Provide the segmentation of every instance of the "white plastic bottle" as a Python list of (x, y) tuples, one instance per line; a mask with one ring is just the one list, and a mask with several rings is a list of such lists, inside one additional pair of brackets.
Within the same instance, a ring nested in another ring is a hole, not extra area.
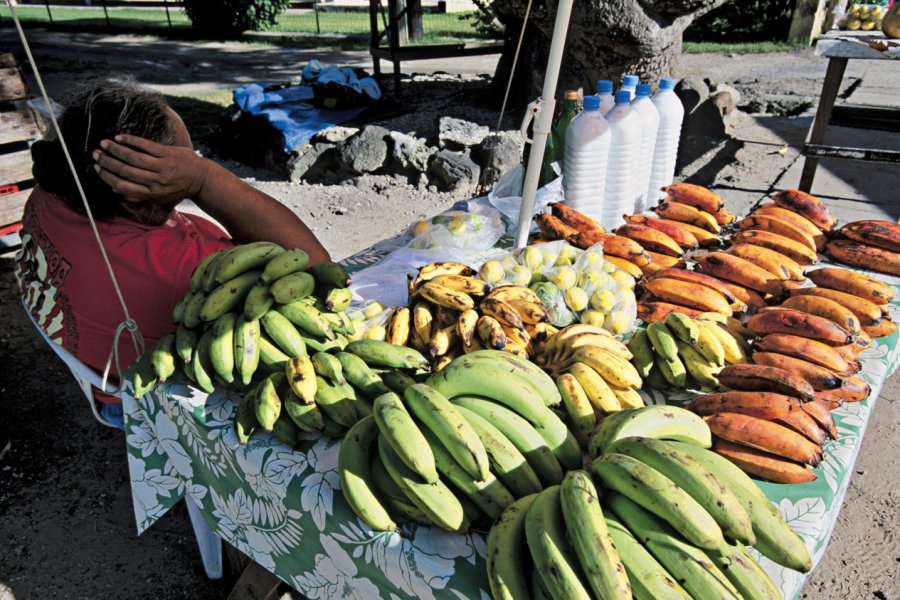
[(624, 223), (623, 215), (633, 213), (637, 191), (637, 173), (641, 148), (641, 119), (638, 113), (630, 106), (630, 94), (624, 90), (618, 90), (615, 96), (615, 106), (606, 116), (611, 132), (611, 143), (607, 168), (603, 210), (601, 214), (601, 223), (608, 231)]
[(654, 156), (654, 152), (660, 121), (659, 113), (650, 98), (652, 89), (650, 84), (638, 84), (636, 91), (636, 96), (631, 105), (641, 118), (642, 125), (641, 134), (642, 139), (639, 162), (637, 173), (637, 195), (634, 208), (634, 214), (639, 214), (647, 210), (648, 206), (650, 173)]
[(611, 135), (609, 126), (600, 111), (600, 98), (595, 95), (584, 96), (584, 110), (573, 119), (566, 132), (562, 182), (566, 204), (599, 221), (602, 213), (607, 166)]
[(613, 107), (615, 103), (613, 92), (613, 82), (610, 80), (597, 80), (597, 95), (600, 99), (600, 112), (605, 116)]
[(648, 192), (648, 204), (655, 204), (657, 200), (662, 199), (665, 195), (661, 188), (672, 183), (674, 179), (675, 170), (682, 123), (684, 116), (684, 108), (680, 100), (674, 91), (675, 79), (669, 78), (662, 78), (659, 83), (659, 90), (652, 100), (659, 114), (660, 122), (651, 170)]
[(625, 91), (629, 92), (630, 96), (629, 100), (633, 100), (635, 96), (636, 92), (636, 88), (639, 83), (639, 76), (634, 74), (628, 74), (623, 77), (623, 83), (619, 91)]

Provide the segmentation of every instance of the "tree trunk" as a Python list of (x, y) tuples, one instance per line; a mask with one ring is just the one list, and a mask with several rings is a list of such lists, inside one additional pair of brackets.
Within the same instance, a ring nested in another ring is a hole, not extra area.
[(407, 0), (406, 6), (407, 12), (407, 20), (409, 35), (409, 39), (419, 41), (424, 38), (423, 17), (423, 10), (421, 0)]
[[(726, 0), (576, 0), (572, 10), (559, 79), (558, 89), (584, 88), (586, 93), (593, 93), (597, 79), (610, 79), (618, 83), (625, 73), (639, 74), (642, 81), (654, 82), (661, 77), (674, 75), (681, 52), (682, 33), (694, 18), (722, 4)], [(556, 14), (557, 0), (534, 0), (522, 45), (510, 94), (511, 106), (518, 106), (540, 96)], [(508, 82), (527, 0), (494, 0), (494, 6), (507, 31), (506, 47), (495, 72), (493, 83), (501, 98)]]

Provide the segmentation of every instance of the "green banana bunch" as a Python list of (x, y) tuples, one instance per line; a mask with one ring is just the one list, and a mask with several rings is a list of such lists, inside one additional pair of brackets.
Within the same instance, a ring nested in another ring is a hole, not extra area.
[(479, 350), (468, 354), (465, 358), (477, 360), (484, 358), (489, 361), (497, 361), (507, 364), (511, 371), (515, 373), (535, 389), (545, 405), (549, 407), (559, 405), (562, 400), (560, 393), (553, 378), (529, 359), (507, 352), (491, 350)]
[(559, 484), (563, 478), (563, 469), (547, 442), (527, 420), (505, 406), (478, 396), (460, 395), (451, 400), (452, 404), (464, 407), (491, 423), (523, 454), (543, 485), (547, 486)]
[(567, 473), (560, 487), (560, 500), (565, 528), (577, 559), (587, 582), (596, 597), (610, 600), (631, 598), (631, 587), (623, 565), (609, 534), (600, 505), (599, 495), (588, 473), (582, 470), (575, 470)]
[(269, 292), (276, 302), (283, 304), (287, 304), (305, 298), (314, 292), (315, 284), (315, 278), (310, 274), (300, 270), (299, 272), (291, 273), (271, 282)]
[(781, 600), (781, 592), (766, 572), (742, 544), (739, 543), (733, 546), (727, 546), (724, 554), (720, 556), (710, 553), (709, 558), (726, 576), (739, 593), (741, 598), (748, 600)]
[(183, 363), (187, 364), (191, 362), (194, 349), (198, 342), (199, 337), (196, 331), (187, 327), (184, 323), (180, 323), (176, 329), (175, 338), (175, 350), (177, 355)]
[(435, 459), (430, 445), (397, 394), (390, 392), (376, 398), (373, 405), (373, 415), (381, 434), (393, 449), (397, 456), (407, 467), (418, 475), (427, 483), (435, 483), (439, 478), (435, 464)]
[(347, 271), (343, 266), (338, 263), (330, 261), (310, 265), (307, 270), (312, 274), (317, 282), (336, 288), (346, 288), (350, 286), (352, 280)]
[(298, 438), (299, 429), (288, 415), (283, 410), (275, 423), (272, 430), (272, 436), (279, 441), (292, 447), (296, 445)]
[(347, 381), (362, 392), (365, 396), (371, 400), (384, 393), (390, 391), (377, 373), (368, 366), (364, 360), (357, 356), (348, 352), (341, 351), (334, 355), (340, 363), (342, 368), (342, 374)]
[(688, 442), (703, 448), (709, 448), (712, 444), (712, 435), (705, 421), (697, 415), (680, 407), (668, 405), (654, 405), (636, 409), (628, 409), (611, 414), (601, 421), (591, 438), (588, 448), (589, 455), (593, 457), (600, 456), (610, 444), (621, 438), (639, 436)]
[(525, 535), (525, 523), (527, 514), (537, 495), (533, 494), (519, 499), (507, 507), (491, 528), (486, 538), (487, 573), (492, 597), (496, 600), (519, 600), (532, 597), (529, 590), (526, 565), (529, 558)]
[(248, 292), (244, 302), (243, 309), (245, 317), (249, 320), (256, 320), (260, 318), (270, 310), (276, 301), (270, 292), (270, 286), (266, 284), (256, 283)]
[(323, 352), (317, 352), (310, 357), (314, 369), (317, 374), (338, 385), (343, 385), (347, 383), (346, 379), (343, 374), (343, 368), (340, 362), (336, 356)]
[(255, 413), (258, 421), (263, 430), (267, 432), (271, 432), (281, 413), (282, 405), (281, 399), (277, 392), (276, 378), (270, 376), (263, 380), (257, 388), (257, 392), (255, 396)]
[(406, 389), (417, 382), (413, 377), (399, 370), (393, 369), (388, 369), (378, 373), (382, 380), (389, 390), (401, 395), (404, 395)]
[(280, 350), (290, 357), (304, 356), (307, 355), (306, 346), (304, 339), (291, 322), (283, 315), (276, 311), (270, 311), (261, 317), (260, 321), (263, 329)]
[(271, 257), (265, 265), (259, 279), (261, 283), (266, 284), (270, 283), (287, 275), (305, 270), (308, 266), (309, 260), (308, 254), (302, 249), (296, 248), (287, 250)]
[(431, 447), (437, 471), (444, 478), (452, 484), (492, 520), (499, 518), (504, 509), (513, 503), (515, 499), (511, 492), (491, 472), (483, 481), (477, 481), (467, 472), (457, 462), (431, 431), (423, 428), (422, 432)]
[(171, 333), (162, 337), (152, 349), (150, 358), (155, 375), (159, 382), (164, 382), (175, 373), (176, 367), (175, 356), (175, 334)]
[(189, 328), (195, 327), (201, 323), (201, 311), (207, 299), (207, 295), (201, 291), (197, 291), (192, 295), (190, 300), (185, 306), (181, 324)]
[(191, 363), (194, 380), (201, 389), (207, 393), (211, 393), (215, 390), (212, 378), (214, 371), (210, 355), (210, 347), (212, 340), (212, 329), (207, 329), (200, 338), (199, 342), (195, 348)]
[(607, 504), (633, 534), (635, 538), (640, 539), (654, 557), (677, 581), (681, 582), (687, 592), (696, 600), (730, 599), (739, 600), (741, 596), (728, 579), (701, 549), (685, 541), (671, 528), (637, 503), (618, 493), (612, 492), (606, 498)]
[(237, 313), (228, 312), (220, 316), (213, 324), (210, 345), (210, 359), (214, 372), (223, 380), (228, 383), (232, 383), (234, 379), (235, 358), (234, 345), (234, 331), (237, 320)]
[(591, 467), (592, 473), (597, 476), (605, 488), (624, 495), (668, 523), (695, 546), (714, 551), (720, 551), (726, 543), (720, 526), (701, 505), (671, 480), (655, 469), (636, 459), (622, 454), (606, 453), (592, 462)]
[(453, 493), (440, 479), (432, 483), (424, 483), (418, 475), (402, 462), (384, 436), (378, 435), (378, 454), (382, 463), (393, 481), (403, 492), (409, 500), (437, 526), (448, 531), (460, 533), (466, 532), (470, 526), (461, 503)]
[(699, 325), (697, 321), (680, 312), (670, 312), (665, 317), (664, 322), (675, 336), (684, 343), (691, 344), (696, 344), (699, 339)]
[(348, 394), (353, 389), (348, 386), (342, 388), (332, 384), (320, 376), (315, 377), (316, 385), (315, 402), (321, 410), (324, 417), (331, 420), (343, 429), (351, 427), (358, 419), (354, 398)]
[(342, 491), (347, 502), (363, 522), (375, 531), (395, 531), (398, 527), (386, 508), (379, 499), (379, 494), (375, 491), (371, 472), (372, 456), (378, 436), (379, 429), (373, 417), (365, 417), (351, 427), (341, 444), (338, 459), (338, 471)]
[[(271, 259), (279, 254), (285, 252), (283, 248), (276, 244), (264, 241), (258, 241), (237, 246), (232, 249), (224, 256), (217, 261), (215, 271), (215, 281), (220, 284), (230, 281), (244, 273), (262, 268)], [(255, 280), (259, 279), (262, 272), (257, 270)]]
[(192, 273), (190, 280), (190, 291), (194, 293), (198, 292), (202, 290), (204, 281), (207, 275), (208, 268), (212, 277), (214, 277), (215, 267), (210, 267), (210, 265), (218, 261), (227, 250), (220, 250), (210, 254), (206, 257), (197, 265)]
[(255, 398), (257, 391), (255, 387), (243, 396), (237, 405), (235, 419), (235, 429), (238, 440), (241, 445), (245, 445), (248, 441), (250, 437), (259, 426), (259, 422), (256, 416), (255, 409)]
[(242, 314), (237, 317), (234, 327), (233, 338), (234, 368), (244, 385), (249, 385), (260, 363), (260, 350), (261, 326), (259, 320), (249, 320)]
[[(714, 362), (709, 360), (693, 347), (679, 341), (678, 346), (679, 353), (689, 374), (704, 388), (714, 390), (719, 388), (719, 383), (717, 375), (722, 367)], [(710, 335), (708, 339), (715, 340), (719, 345), (719, 349), (723, 348), (714, 335)], [(724, 352), (722, 361), (724, 365)]]
[(624, 454), (640, 461), (655, 469), (670, 479), (701, 505), (719, 524), (724, 534), (745, 544), (752, 545), (755, 541), (749, 515), (733, 492), (715, 477), (714, 473), (670, 442), (651, 438), (631, 437), (618, 440), (606, 448), (607, 452)]
[(261, 334), (259, 340), (260, 364), (265, 366), (267, 370), (274, 372), (280, 372), (284, 370), (286, 364), (291, 358), (286, 354), (265, 336)]
[(691, 596), (682, 587), (634, 536), (609, 509), (604, 514), (608, 532), (622, 562), (632, 588), (632, 596), (638, 600), (690, 600)]
[(392, 515), (397, 516), (402, 520), (415, 522), (429, 527), (435, 525), (424, 512), (414, 505), (395, 482), (391, 478), (380, 459), (376, 451), (371, 461), (370, 470), (372, 477), (372, 482), (381, 499)]
[(177, 325), (182, 324), (184, 317), (186, 308), (195, 294), (192, 291), (188, 290), (178, 301), (173, 309), (173, 323)]
[(314, 403), (308, 404), (302, 401), (290, 389), (286, 391), (283, 397), (282, 407), (298, 428), (307, 432), (320, 432), (324, 430), (325, 424), (322, 414), (318, 406)]
[(670, 361), (678, 359), (678, 349), (674, 335), (663, 322), (655, 322), (648, 325), (646, 330), (650, 343), (657, 354), (663, 358)]
[(209, 292), (200, 310), (200, 320), (206, 322), (211, 322), (240, 305), (243, 306), (247, 294), (256, 284), (260, 271), (248, 271), (228, 280)]
[(425, 384), (413, 384), (404, 389), (403, 397), (412, 413), (438, 440), (469, 475), (476, 481), (484, 481), (490, 474), (490, 462), (487, 449), (477, 431), (468, 419), (438, 391)]
[(428, 359), (414, 349), (378, 340), (363, 339), (350, 342), (345, 350), (360, 357), (369, 365), (397, 369), (427, 369), (429, 364)]
[(562, 512), (560, 486), (551, 486), (536, 496), (527, 511), (525, 521), (526, 540), (534, 565), (545, 590), (553, 600), (590, 600), (590, 596), (584, 583), (583, 575), (568, 541)]
[(749, 515), (756, 540), (754, 548), (774, 562), (785, 567), (805, 573), (812, 569), (812, 561), (808, 551), (802, 540), (784, 521), (779, 511), (750, 477), (727, 459), (715, 453), (688, 443), (673, 442), (673, 444), (712, 471), (723, 484), (735, 493)]
[(278, 306), (276, 310), (283, 315), (303, 332), (314, 337), (323, 338), (330, 340), (335, 339), (335, 334), (328, 322), (315, 307), (302, 301), (296, 301)]
[(632, 363), (642, 378), (646, 380), (649, 375), (654, 363), (654, 357), (653, 348), (646, 330), (643, 329), (635, 331), (627, 345), (628, 349), (632, 354)]
[(139, 359), (133, 373), (132, 379), (132, 383), (134, 390), (134, 398), (139, 399), (153, 388), (158, 382), (157, 376), (149, 352), (145, 352)]
[(201, 277), (200, 290), (207, 294), (213, 290), (216, 286), (216, 276), (218, 268), (218, 264), (236, 247), (233, 247), (214, 253), (211, 261), (203, 268)]
[(516, 497), (520, 497), (540, 492), (543, 488), (537, 476), (525, 458), (511, 442), (495, 427), (485, 419), (461, 406), (455, 406), (456, 410), (468, 421), (486, 448), (489, 459), (491, 470)]
[(352, 301), (352, 293), (348, 287), (335, 287), (329, 289), (324, 296), (324, 304), (327, 309), (334, 313), (339, 313), (348, 309)]

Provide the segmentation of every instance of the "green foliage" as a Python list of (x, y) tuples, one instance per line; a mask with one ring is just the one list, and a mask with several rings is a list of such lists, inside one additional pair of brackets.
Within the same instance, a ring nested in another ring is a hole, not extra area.
[(685, 31), (684, 40), (694, 42), (720, 42), (735, 43), (769, 41), (787, 41), (789, 33), (792, 12), (795, 4), (794, 0), (731, 0), (694, 21)]
[(275, 25), (277, 16), (289, 6), (289, 0), (219, 0), (215, 2), (208, 0), (183, 0), (184, 8), (195, 29), (209, 35), (229, 37), (236, 35), (246, 30), (263, 30)]
[(477, 6), (478, 10), (461, 14), (458, 18), (463, 21), (468, 21), (471, 25), (481, 36), (489, 38), (501, 38), (503, 33), (503, 28), (498, 19), (493, 4), (492, 0), (473, 0), (473, 3)]

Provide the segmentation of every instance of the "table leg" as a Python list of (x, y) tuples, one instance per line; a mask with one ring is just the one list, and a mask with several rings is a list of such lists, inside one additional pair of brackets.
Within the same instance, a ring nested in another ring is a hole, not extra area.
[[(844, 74), (848, 59), (843, 57), (831, 57), (829, 62), (816, 114), (808, 141), (809, 144), (819, 144), (823, 142), (834, 103)], [(806, 157), (800, 179), (799, 190), (809, 192), (811, 188), (819, 160), (817, 157)]]

